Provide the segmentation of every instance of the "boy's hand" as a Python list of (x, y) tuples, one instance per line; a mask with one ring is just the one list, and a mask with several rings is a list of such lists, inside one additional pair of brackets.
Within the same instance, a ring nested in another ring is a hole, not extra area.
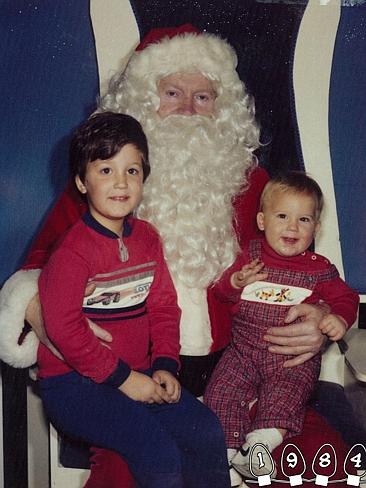
[(333, 341), (337, 341), (341, 339), (345, 334), (347, 330), (347, 324), (345, 320), (341, 316), (333, 314), (328, 314), (320, 321), (319, 328), (323, 334), (325, 334)]
[(251, 263), (243, 266), (241, 270), (232, 274), (230, 281), (232, 286), (237, 289), (242, 288), (247, 285), (256, 281), (265, 280), (269, 274), (261, 271), (265, 264), (258, 259), (254, 259)]
[(170, 372), (163, 370), (158, 370), (153, 373), (152, 378), (155, 381), (164, 388), (169, 397), (168, 403), (176, 403), (179, 401), (181, 394), (181, 386), (179, 382)]
[(161, 404), (165, 402), (169, 403), (170, 397), (164, 388), (150, 377), (142, 373), (132, 370), (130, 374), (123, 384), (118, 387), (120, 391), (133, 400), (151, 404), (156, 403)]

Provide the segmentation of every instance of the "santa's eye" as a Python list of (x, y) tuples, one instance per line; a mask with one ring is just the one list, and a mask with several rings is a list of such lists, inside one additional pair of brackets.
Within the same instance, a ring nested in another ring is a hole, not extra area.
[(202, 93), (198, 93), (195, 95), (195, 99), (199, 102), (202, 103), (211, 102), (215, 98), (213, 94), (212, 93), (204, 92)]

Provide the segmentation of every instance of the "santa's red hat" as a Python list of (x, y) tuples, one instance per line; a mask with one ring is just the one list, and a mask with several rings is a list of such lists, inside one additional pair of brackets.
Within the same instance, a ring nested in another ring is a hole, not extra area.
[(129, 62), (125, 74), (128, 78), (135, 77), (140, 79), (146, 77), (153, 78), (157, 80), (174, 73), (201, 73), (210, 79), (219, 81), (224, 87), (238, 81), (238, 76), (236, 72), (237, 58), (235, 51), (227, 42), (218, 36), (200, 31), (189, 23), (178, 27), (153, 29), (141, 42)]
[(171, 27), (155, 28), (149, 31), (147, 35), (141, 40), (140, 44), (136, 47), (136, 51), (141, 51), (151, 44), (155, 44), (160, 42), (164, 38), (170, 38), (170, 39), (179, 35), (190, 33), (199, 34), (202, 32), (190, 23), (186, 23), (177, 27)]

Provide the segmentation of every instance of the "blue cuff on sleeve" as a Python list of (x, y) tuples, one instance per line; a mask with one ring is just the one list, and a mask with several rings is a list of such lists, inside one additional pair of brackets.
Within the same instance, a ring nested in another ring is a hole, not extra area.
[(152, 371), (163, 370), (167, 371), (176, 376), (179, 368), (179, 363), (175, 360), (171, 358), (167, 357), (159, 357), (154, 360), (152, 367)]
[(117, 366), (113, 373), (103, 381), (103, 384), (116, 388), (120, 386), (128, 377), (131, 371), (131, 369), (126, 363), (119, 359), (117, 365)]

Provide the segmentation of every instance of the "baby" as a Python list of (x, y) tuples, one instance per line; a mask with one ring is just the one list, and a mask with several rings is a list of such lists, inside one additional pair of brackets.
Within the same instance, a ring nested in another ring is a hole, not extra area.
[[(216, 293), (223, 299), (234, 303), (233, 313), (232, 340), (216, 368), (205, 393), (205, 402), (220, 418), (225, 433), (231, 470), (232, 486), (240, 483), (238, 472), (246, 478), (273, 473), (272, 461), (268, 453), (281, 444), (285, 436), (289, 437), (301, 433), (305, 408), (319, 374), (321, 357), (319, 353), (301, 365), (289, 368), (282, 367), (289, 356), (271, 354), (263, 337), (269, 327), (284, 325), (284, 319), (290, 307), (303, 302), (314, 304), (324, 301), (330, 308), (330, 312), (320, 322), (320, 330), (333, 341), (340, 340), (356, 318), (359, 300), (358, 296), (340, 277), (335, 267), (326, 258), (308, 250), (320, 226), (319, 219), (323, 204), (322, 192), (315, 181), (302, 172), (292, 172), (268, 182), (263, 191), (260, 210), (257, 216), (257, 223), (264, 236), (250, 242), (215, 286)], [(258, 398), (255, 420), (250, 420), (248, 404)], [(261, 456), (250, 456), (251, 449), (257, 444), (266, 446)]]

